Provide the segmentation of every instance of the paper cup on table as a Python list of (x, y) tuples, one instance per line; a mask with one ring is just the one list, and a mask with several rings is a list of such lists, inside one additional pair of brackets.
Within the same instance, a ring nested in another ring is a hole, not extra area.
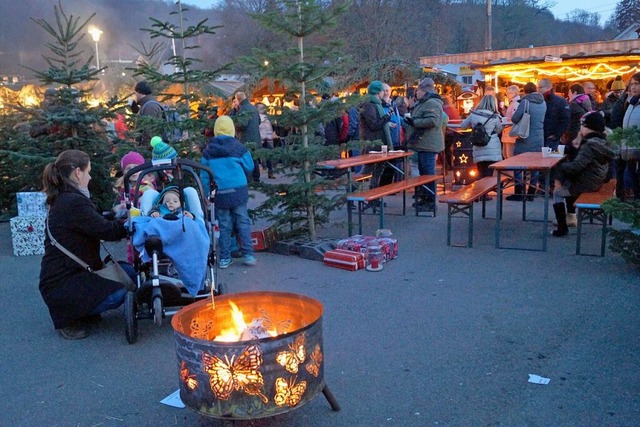
[(559, 146), (558, 144), (557, 150), (559, 154), (564, 155), (565, 151), (565, 145), (560, 144)]
[(541, 149), (543, 158), (544, 157), (548, 157), (551, 152), (551, 148), (549, 147), (542, 147)]
[(382, 145), (381, 147), (381, 151), (383, 154), (387, 154), (388, 152), (388, 146), (386, 145)]

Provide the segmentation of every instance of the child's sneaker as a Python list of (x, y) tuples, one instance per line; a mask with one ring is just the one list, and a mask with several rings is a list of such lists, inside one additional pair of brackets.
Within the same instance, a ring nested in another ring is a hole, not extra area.
[(230, 266), (233, 262), (233, 260), (231, 259), (220, 259), (219, 264), (219, 268), (224, 269), (225, 269)]
[(247, 266), (255, 266), (257, 263), (257, 258), (251, 255), (245, 255), (243, 259), (243, 264)]

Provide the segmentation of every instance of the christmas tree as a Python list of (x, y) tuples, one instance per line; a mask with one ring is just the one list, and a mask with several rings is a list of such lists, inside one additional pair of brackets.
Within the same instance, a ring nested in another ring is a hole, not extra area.
[(280, 50), (254, 49), (253, 55), (242, 59), (255, 83), (267, 79), (270, 83), (279, 82), (287, 91), (287, 98), (295, 101), (296, 106), (275, 106), (270, 117), (280, 130), (287, 129), (286, 142), (273, 150), (257, 150), (256, 157), (270, 159), (290, 181), (284, 184), (261, 184), (257, 187), (269, 197), (257, 208), (256, 213), (271, 220), (281, 232), (285, 230), (292, 234), (305, 234), (312, 239), (316, 238), (318, 226), (328, 222), (330, 212), (344, 202), (341, 196), (331, 196), (325, 191), (331, 183), (314, 173), (319, 160), (340, 156), (338, 147), (323, 147), (323, 136), (316, 132), (320, 125), (340, 116), (350, 105), (339, 99), (329, 102), (316, 103), (314, 95), (336, 91), (328, 82), (335, 81), (348, 64), (347, 58), (340, 56), (340, 41), (319, 37), (337, 24), (337, 17), (347, 10), (349, 1), (327, 6), (325, 2), (310, 0), (269, 1), (265, 12), (251, 15), (267, 28), (283, 36), (290, 42), (290, 47)]
[(49, 87), (44, 94), (44, 99), (37, 107), (19, 103), (8, 105), (11, 113), (3, 116), (0, 125), (2, 137), (0, 143), (0, 172), (4, 191), (0, 196), (0, 206), (5, 215), (13, 212), (15, 193), (21, 191), (38, 191), (41, 187), (41, 175), (45, 165), (53, 160), (64, 150), (75, 149), (84, 151), (90, 155), (92, 166), (92, 179), (89, 186), (93, 199), (101, 209), (109, 209), (113, 200), (113, 195), (110, 173), (114, 157), (111, 152), (111, 145), (107, 140), (102, 120), (109, 115), (108, 109), (98, 106), (90, 106), (88, 102), (91, 82), (97, 79), (102, 70), (89, 67), (93, 60), (93, 55), (86, 56), (80, 45), (87, 33), (85, 29), (94, 15), (85, 20), (66, 14), (60, 2), (54, 6), (55, 26), (44, 20), (31, 18), (33, 22), (46, 31), (52, 39), (46, 45), (51, 54), (43, 56), (49, 68), (43, 71), (32, 70), (43, 86)]

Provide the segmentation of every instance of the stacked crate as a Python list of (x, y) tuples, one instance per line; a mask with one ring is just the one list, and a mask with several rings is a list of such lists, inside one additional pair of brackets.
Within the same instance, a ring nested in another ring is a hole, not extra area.
[(18, 215), (10, 220), (13, 249), (14, 256), (40, 255), (44, 254), (45, 222), (47, 213), (46, 206), (46, 195), (41, 192), (22, 192), (17, 194)]

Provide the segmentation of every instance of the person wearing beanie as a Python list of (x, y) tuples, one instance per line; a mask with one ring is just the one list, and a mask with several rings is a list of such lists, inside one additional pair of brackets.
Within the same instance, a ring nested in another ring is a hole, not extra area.
[(135, 151), (130, 151), (121, 158), (120, 166), (121, 164), (121, 170), (124, 172), (130, 164), (136, 165), (140, 165), (145, 162), (144, 157), (139, 153)]
[[(134, 90), (134, 99), (130, 106), (133, 113), (141, 117), (150, 117), (158, 119), (163, 118), (164, 109), (161, 103), (157, 101), (153, 95), (153, 91), (148, 82), (143, 80), (136, 84)], [(148, 129), (144, 129), (142, 128), (144, 121), (138, 123), (137, 130), (141, 133), (138, 142), (144, 145), (148, 143), (153, 135), (152, 135)]]
[[(408, 146), (417, 153), (419, 175), (434, 175), (435, 173), (437, 155), (444, 150), (444, 134), (442, 130), (443, 118), (444, 113), (443, 108), (444, 103), (442, 99), (435, 91), (435, 81), (429, 77), (420, 81), (416, 91), (416, 101), (409, 115), (405, 116), (405, 122), (408, 126)], [(428, 190), (424, 189), (422, 185), (419, 189), (419, 198), (416, 202), (417, 209), (435, 212), (435, 205), (436, 183), (427, 184)]]
[(613, 108), (617, 101), (621, 98), (625, 91), (625, 85), (623, 81), (621, 76), (617, 76), (611, 83), (610, 91), (605, 98), (601, 106), (600, 105), (600, 110), (604, 112), (605, 122), (606, 120), (606, 126), (612, 129), (617, 127), (612, 119), (612, 112)]
[(160, 136), (154, 136), (150, 142), (151, 147), (153, 148), (152, 153), (152, 159), (154, 160), (175, 159), (178, 155), (177, 151), (172, 147), (168, 144), (164, 142)]
[[(235, 138), (235, 126), (233, 121), (229, 116), (223, 115), (216, 119), (214, 127), (214, 137), (210, 139), (203, 151), (202, 163), (213, 171), (218, 190), (215, 197), (216, 211), (220, 229), (219, 247), (220, 251), (219, 268), (226, 268), (232, 264), (231, 251), (232, 241), (231, 232), (235, 229), (240, 239), (240, 248), (242, 253), (244, 265), (254, 266), (257, 262), (251, 240), (251, 221), (249, 217), (247, 205), (248, 201), (248, 183), (247, 176), (252, 173), (255, 165), (250, 153), (239, 140)], [(207, 173), (201, 172), (201, 180), (205, 189), (210, 187), (209, 177)]]
[[(359, 131), (361, 140), (370, 141), (380, 141), (382, 145), (393, 147), (393, 143), (389, 124), (391, 117), (391, 113), (385, 113), (382, 102), (384, 87), (382, 82), (375, 80), (370, 83), (367, 90), (368, 94), (364, 103), (360, 106), (359, 117)], [(380, 180), (383, 170), (383, 165), (377, 164), (372, 165), (364, 165), (363, 174), (373, 174), (370, 183), (370, 188), (377, 188), (380, 184)], [(368, 204), (366, 208), (371, 207), (376, 208), (380, 202), (376, 200)], [(365, 146), (363, 153), (369, 152), (373, 146)]]
[(575, 211), (573, 207), (576, 199), (584, 192), (593, 192), (599, 190), (607, 176), (610, 162), (614, 156), (614, 152), (607, 145), (605, 132), (605, 120), (603, 114), (598, 111), (591, 111), (582, 116), (578, 136), (572, 144), (577, 148), (577, 154), (573, 160), (564, 160), (554, 168), (556, 182), (553, 194), (554, 200), (553, 206), (558, 228), (552, 232), (553, 236), (559, 237), (568, 235), (568, 226), (575, 226), (577, 222)]

